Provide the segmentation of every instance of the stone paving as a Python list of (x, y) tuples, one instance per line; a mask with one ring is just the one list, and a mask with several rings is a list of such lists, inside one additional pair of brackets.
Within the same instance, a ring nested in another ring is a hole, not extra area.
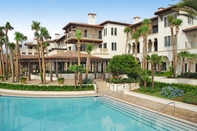
[[(106, 84), (106, 82), (100, 79), (96, 79), (95, 81), (97, 86), (98, 86), (98, 93), (97, 93), (91, 95), (107, 95), (130, 103), (133, 104), (153, 110), (157, 111), (164, 107), (166, 105), (161, 103), (160, 103), (153, 100), (149, 100), (135, 96), (127, 95), (128, 94), (123, 94), (123, 92), (114, 92), (110, 91)], [(197, 110), (196, 112), (194, 111), (184, 109), (177, 107), (175, 109), (175, 114), (173, 114), (173, 106), (169, 106), (162, 110), (162, 114), (163, 113), (173, 116), (196, 123), (197, 126)], [(41, 84), (40, 80), (30, 80), (32, 81), (27, 81), (27, 84), (36, 84), (40, 85)], [(47, 84), (50, 85), (58, 85), (58, 83), (55, 79), (53, 82), (51, 82), (47, 80)], [(65, 84), (74, 84), (74, 80), (70, 80), (65, 80)], [(55, 95), (55, 94), (51, 96), (73, 96), (71, 95)], [(10, 81), (6, 81), (4, 82), (8, 82)], [(155, 99), (157, 99), (156, 96)], [(11, 95), (13, 94), (8, 94)], [(197, 109), (197, 106), (196, 107)]]

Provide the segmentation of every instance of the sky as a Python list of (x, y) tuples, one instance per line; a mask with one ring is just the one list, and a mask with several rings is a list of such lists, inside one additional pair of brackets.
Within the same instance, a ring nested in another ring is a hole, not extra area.
[(42, 27), (46, 27), (51, 35), (52, 39), (55, 39), (55, 33), (59, 33), (62, 36), (65, 32), (61, 29), (70, 22), (75, 22), (88, 23), (88, 13), (93, 13), (97, 14), (96, 19), (96, 23), (99, 24), (107, 20), (122, 22), (132, 24), (133, 22), (133, 17), (138, 16), (143, 20), (145, 18), (150, 18), (154, 17), (154, 12), (156, 12), (159, 7), (165, 7), (163, 8), (169, 7), (170, 4), (174, 4), (179, 2), (181, 0), (74, 0), (76, 1), (70, 0), (1, 0), (0, 17), (0, 26), (4, 26), (6, 22), (10, 22), (10, 23), (14, 28), (14, 30), (10, 31), (8, 35), (10, 42), (14, 42), (14, 32), (18, 31), (24, 34), (29, 39), (25, 42), (32, 42), (34, 37), (34, 31), (31, 30), (32, 21), (40, 22)]

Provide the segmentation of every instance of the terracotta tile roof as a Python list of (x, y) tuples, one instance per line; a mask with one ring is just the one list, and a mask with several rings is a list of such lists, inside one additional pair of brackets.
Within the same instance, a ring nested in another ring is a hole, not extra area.
[[(46, 59), (49, 58), (78, 58), (78, 52), (76, 51), (66, 51), (68, 52), (64, 52), (62, 53), (56, 54), (49, 56), (45, 57)], [(82, 53), (81, 54), (81, 58), (87, 58), (88, 54)], [(101, 59), (101, 57), (93, 56), (90, 57), (92, 58), (96, 58)]]
[(65, 30), (69, 27), (72, 26), (76, 26), (87, 27), (98, 28), (102, 29), (104, 27), (100, 25), (96, 25), (84, 23), (70, 22), (69, 23), (61, 29)]
[[(134, 27), (139, 26), (142, 24), (142, 21), (131, 25), (130, 26), (130, 27)], [(150, 18), (149, 18), (151, 21), (159, 19), (158, 18), (158, 16)]]
[(132, 25), (128, 23), (124, 23), (115, 21), (113, 21), (108, 20), (103, 22), (99, 25), (103, 25), (102, 26), (108, 23), (116, 24), (121, 25), (127, 26)]
[(184, 32), (188, 32), (195, 31), (197, 30), (197, 26), (194, 26), (192, 27), (181, 30)]
[(163, 9), (162, 9), (155, 12), (154, 15), (158, 15), (167, 11), (173, 10), (172, 9), (172, 7), (168, 7)]
[(23, 59), (38, 59), (38, 55), (22, 55), (18, 58)]

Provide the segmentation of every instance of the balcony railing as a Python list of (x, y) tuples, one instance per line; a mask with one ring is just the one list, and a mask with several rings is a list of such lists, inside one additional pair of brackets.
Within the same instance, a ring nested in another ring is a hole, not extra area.
[(97, 53), (96, 54), (100, 53), (103, 54), (104, 52), (104, 54), (108, 53), (108, 49), (106, 48), (96, 48), (98, 49), (94, 49), (92, 52), (93, 54)]
[[(86, 33), (88, 34), (82, 34), (84, 35), (80, 37), (95, 39), (102, 39), (102, 36), (96, 33), (94, 35), (90, 33)], [(71, 37), (76, 37), (75, 33), (74, 32), (70, 33), (72, 32), (68, 33), (67, 33), (65, 38), (67, 39)]]
[(196, 48), (197, 48), (197, 40), (192, 40), (194, 41), (186, 41), (185, 44), (185, 49)]

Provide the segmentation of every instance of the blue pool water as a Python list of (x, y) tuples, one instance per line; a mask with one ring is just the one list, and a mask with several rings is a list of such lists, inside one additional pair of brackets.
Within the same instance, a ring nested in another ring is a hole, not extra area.
[[(156, 119), (151, 122), (151, 117), (155, 114), (151, 112), (138, 107), (133, 106), (125, 104), (121, 102), (105, 97), (92, 97), (70, 98), (34, 98), (12, 97), (5, 97), (1, 96), (0, 99), (0, 131), (138, 131), (173, 130), (187, 130), (191, 131), (197, 129), (197, 127), (168, 118), (164, 116), (160, 116)], [(175, 127), (178, 125), (180, 127)]]

